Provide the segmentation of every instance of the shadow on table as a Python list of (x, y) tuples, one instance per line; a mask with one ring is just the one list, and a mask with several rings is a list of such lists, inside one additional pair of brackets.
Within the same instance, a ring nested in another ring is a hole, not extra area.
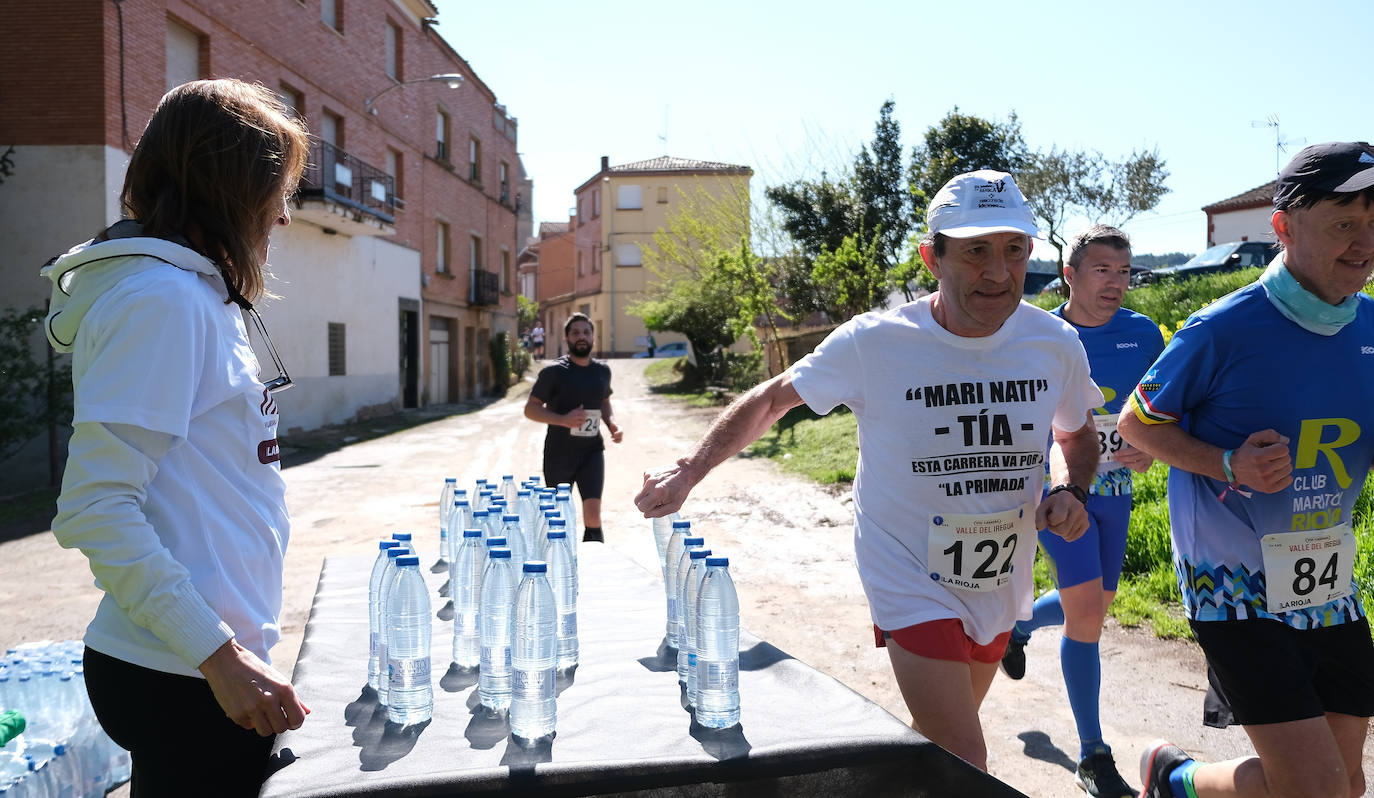
[(727, 729), (719, 729), (703, 727), (694, 718), (691, 723), (690, 732), (691, 736), (700, 742), (704, 751), (718, 760), (737, 759), (746, 758), (752, 747), (744, 735), (742, 726), (738, 724)]
[[(366, 685), (360, 692), (359, 697), (347, 705), (344, 710), (345, 724), (353, 729), (353, 744), (360, 749), (359, 762), (363, 771), (383, 770), (392, 763), (406, 756), (414, 747), (419, 737), (428, 726), (431, 721), (404, 727), (388, 721), (386, 708), (378, 704), (376, 691)], [(290, 763), (283, 761), (282, 766)]]
[(517, 794), (525, 794), (525, 790), (532, 789), (534, 785), (535, 765), (552, 761), (552, 748), (555, 735), (534, 741), (519, 740), (513, 736), (508, 736), (507, 748), (499, 764), (510, 767), (510, 789)]
[(449, 693), (461, 692), (477, 684), (479, 676), (479, 668), (462, 668), (455, 663), (451, 662), (447, 671), (439, 680), (439, 687)]
[(1061, 749), (1055, 746), (1047, 734), (1039, 731), (1028, 731), (1020, 733), (1017, 737), (1024, 743), (1023, 752), (1028, 757), (1059, 766), (1070, 772), (1076, 772), (1078, 764)]
[(651, 672), (667, 672), (676, 670), (677, 649), (668, 647), (666, 635), (661, 641), (654, 656), (637, 659), (641, 665)]
[[(751, 671), (762, 670), (785, 660), (794, 658), (763, 640), (747, 649), (741, 650), (739, 656), (739, 666), (742, 671)], [(669, 647), (665, 636), (661, 641), (654, 656), (641, 658), (637, 661), (646, 669), (652, 672), (666, 672), (675, 671), (677, 666), (677, 649)]]
[(505, 713), (492, 713), (482, 706), (476, 690), (473, 690), (466, 703), (472, 716), (464, 732), (464, 736), (475, 750), (490, 750), (508, 736), (507, 717)]
[(436, 616), (439, 619), (446, 622), (454, 620), (455, 610), (452, 600), (449, 600), (441, 609), (437, 611)]

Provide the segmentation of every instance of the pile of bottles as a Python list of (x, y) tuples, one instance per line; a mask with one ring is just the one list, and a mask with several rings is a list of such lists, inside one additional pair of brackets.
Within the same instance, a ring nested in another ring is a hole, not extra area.
[(11, 711), (23, 719), (22, 725), (12, 720), (7, 729), (23, 729), (22, 733), (0, 746), (0, 796), (7, 798), (47, 798), (51, 796), (96, 798), (130, 778), (131, 762), (128, 752), (116, 745), (104, 732), (97, 721), (87, 695), (82, 669), (83, 643), (74, 641), (28, 643), (9, 649), (0, 665), (0, 712)]
[(728, 728), (739, 723), (740, 705), (738, 678), (739, 605), (727, 558), (706, 548), (704, 537), (693, 535), (690, 522), (675, 514), (653, 520), (653, 532), (660, 555), (666, 595), (666, 641), (668, 649), (676, 651), (678, 679), (684, 690), (689, 709), (699, 724), (708, 728)]
[[(494, 716), (508, 717), (511, 732), (518, 740), (534, 742), (553, 735), (556, 723), (555, 679), (557, 672), (573, 669), (578, 664), (576, 514), (567, 483), (548, 489), (534, 476), (517, 486), (513, 475), (504, 475), (499, 482), (477, 481), (470, 495), (454, 478), (445, 478), (439, 499), (439, 562), (448, 567), (448, 593), (453, 603), (452, 661), (460, 668), (478, 670), (478, 697), (483, 707)], [(410, 534), (400, 533), (379, 543), (370, 583), (370, 654), (368, 677), (391, 721), (403, 725), (423, 723), (432, 716), (430, 600)]]

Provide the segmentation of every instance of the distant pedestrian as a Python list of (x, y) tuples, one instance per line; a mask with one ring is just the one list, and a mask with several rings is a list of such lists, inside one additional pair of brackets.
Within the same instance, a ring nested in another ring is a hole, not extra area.
[(524, 415), (531, 420), (548, 425), (543, 452), (544, 481), (550, 485), (566, 482), (575, 485), (581, 498), (585, 541), (604, 542), (601, 524), (601, 501), (605, 475), (604, 444), (599, 428), (604, 425), (614, 443), (621, 443), (624, 431), (614, 422), (611, 401), (611, 369), (605, 362), (591, 358), (595, 338), (593, 324), (587, 316), (579, 312), (571, 315), (565, 324), (565, 337), (569, 353), (541, 369), (525, 406)]
[(545, 331), (541, 323), (537, 321), (529, 336), (533, 357), (542, 359), (545, 355)]
[(1125, 440), (1170, 465), (1168, 496), (1175, 567), (1190, 625), (1208, 663), (1207, 726), (1243, 725), (1258, 755), (1203, 765), (1172, 744), (1156, 742), (1142, 756), (1143, 795), (1153, 798), (1209, 798), (1213, 796), (1358, 796), (1366, 791), (1361, 757), (1374, 707), (1374, 643), (1354, 579), (1356, 544), (1351, 519), (1374, 456), (1374, 301), (1360, 292), (1374, 271), (1374, 146), (1338, 141), (1306, 147), (1279, 173), (1271, 225), (1283, 249), (1257, 281), (1193, 313), (1135, 389), (1118, 428)]

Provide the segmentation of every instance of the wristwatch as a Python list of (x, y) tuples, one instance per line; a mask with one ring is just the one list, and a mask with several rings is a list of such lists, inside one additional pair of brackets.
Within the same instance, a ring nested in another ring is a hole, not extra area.
[(1061, 484), (1054, 487), (1046, 494), (1046, 497), (1061, 492), (1069, 492), (1079, 501), (1086, 506), (1088, 499), (1086, 492), (1079, 486), (1075, 484), (1069, 483), (1067, 484)]

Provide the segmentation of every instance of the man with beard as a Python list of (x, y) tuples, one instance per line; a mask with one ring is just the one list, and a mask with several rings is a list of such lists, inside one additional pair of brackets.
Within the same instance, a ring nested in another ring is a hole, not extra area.
[(549, 425), (544, 447), (544, 475), (546, 484), (574, 483), (582, 500), (582, 516), (585, 528), (583, 541), (604, 542), (600, 514), (604, 474), (604, 445), (599, 428), (604, 425), (615, 443), (622, 441), (623, 431), (612, 419), (611, 394), (611, 371), (606, 362), (590, 358), (594, 337), (594, 326), (586, 315), (579, 312), (571, 315), (564, 325), (565, 339), (569, 353), (541, 370), (528, 398), (524, 413), (531, 420)]

